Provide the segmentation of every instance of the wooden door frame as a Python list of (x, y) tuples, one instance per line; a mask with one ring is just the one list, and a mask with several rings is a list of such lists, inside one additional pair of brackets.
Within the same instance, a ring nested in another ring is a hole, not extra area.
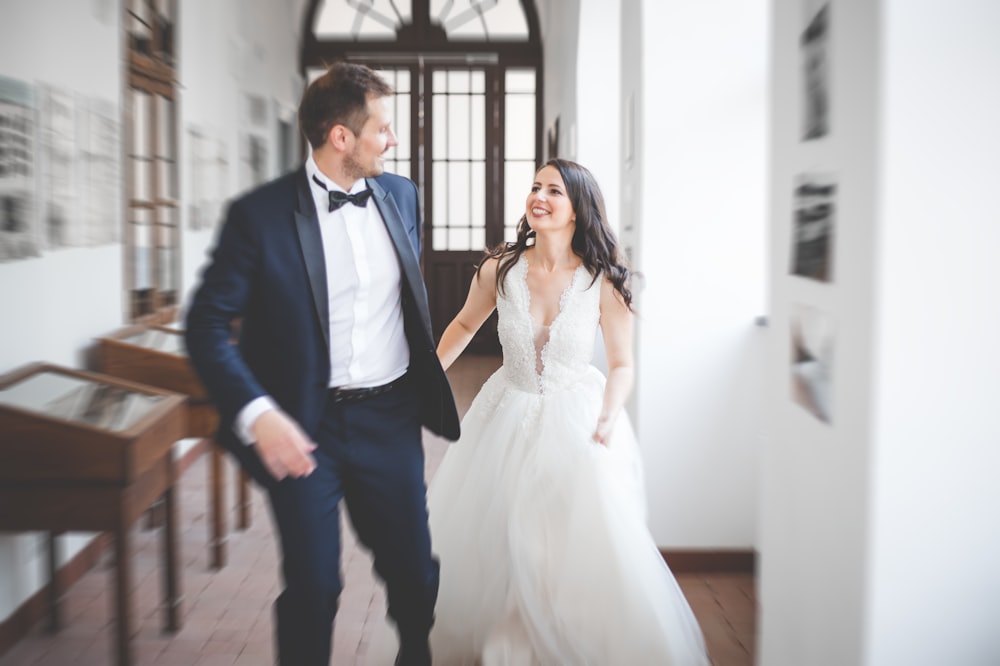
[[(433, 162), (429, 153), (433, 138), (430, 80), (435, 68), (483, 68), (487, 74), (486, 145), (493, 150), (486, 157), (486, 246), (495, 246), (504, 240), (504, 191), (505, 73), (512, 69), (529, 69), (535, 72), (535, 120), (534, 137), (536, 166), (540, 165), (543, 157), (543, 124), (544, 74), (539, 19), (533, 0), (520, 0), (528, 29), (528, 39), (519, 41), (449, 41), (444, 29), (430, 20), (430, 0), (412, 0), (411, 23), (398, 27), (395, 40), (319, 40), (312, 29), (324, 0), (310, 0), (303, 16), (300, 70), (304, 80), (308, 69), (343, 60), (358, 62), (381, 68), (411, 69), (411, 176), (423, 195), (424, 223), (421, 263), (430, 296), (439, 281), (430, 268), (434, 263), (433, 250)], [(463, 295), (456, 305), (460, 308), (472, 277), (474, 267), (482, 256), (481, 250), (469, 250), (467, 258), (459, 261), (464, 267), (451, 277), (458, 280)], [(492, 354), (498, 352), (494, 315), (469, 350)], [(431, 313), (437, 337), (455, 313), (445, 314)], [(494, 117), (489, 119), (491, 99)]]

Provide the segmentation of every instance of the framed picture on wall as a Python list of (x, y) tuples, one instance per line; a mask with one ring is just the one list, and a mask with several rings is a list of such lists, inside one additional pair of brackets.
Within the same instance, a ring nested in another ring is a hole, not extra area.
[(278, 173), (283, 173), (297, 168), (300, 161), (300, 146), (296, 113), (296, 109), (291, 106), (285, 106), (276, 99), (272, 99), (274, 126), (276, 160)]
[(635, 158), (635, 111), (634, 94), (630, 94), (626, 100), (624, 112), (623, 135), (623, 161), (626, 169), (631, 169)]
[[(228, 147), (225, 142), (218, 138), (217, 131), (203, 127), (192, 125), (187, 130), (189, 139), (188, 162), (188, 171), (190, 175), (189, 206), (189, 229), (196, 230), (213, 228), (220, 222), (225, 199), (231, 194), (229, 182), (228, 163)], [(244, 175), (248, 180), (249, 185), (250, 175)]]
[(794, 211), (790, 268), (790, 273), (824, 282), (831, 282), (833, 275), (833, 248), (835, 232), (836, 186), (833, 176), (816, 174), (803, 174), (797, 178), (794, 190)]
[(546, 160), (550, 160), (559, 157), (559, 127), (560, 121), (558, 115), (554, 120), (552, 124), (548, 129), (546, 134), (547, 154)]
[(80, 215), (77, 164), (77, 99), (71, 91), (51, 85), (39, 85), (39, 152), (43, 160), (40, 167), (42, 200), (43, 242), (47, 249), (83, 245), (82, 222)]
[(266, 137), (252, 133), (245, 133), (241, 138), (240, 172), (241, 170), (240, 185), (242, 189), (249, 189), (266, 181), (269, 177), (269, 157)]
[(830, 75), (829, 71), (830, 55), (830, 14), (829, 3), (825, 2), (816, 9), (814, 0), (805, 0), (803, 5), (806, 24), (801, 36), (800, 45), (802, 80), (802, 140), (806, 141), (818, 139), (827, 136), (830, 130)]
[(0, 262), (39, 256), (41, 236), (38, 227), (38, 218), (35, 196), (37, 126), (36, 121), (36, 90), (31, 84), (21, 81), (0, 76)]
[(97, 98), (87, 98), (85, 104), (81, 106), (81, 121), (79, 151), (82, 207), (82, 224), (85, 243), (89, 245), (99, 245), (120, 242), (122, 231), (120, 203), (122, 199), (121, 156), (121, 125), (117, 103)]
[(832, 318), (826, 313), (816, 308), (799, 304), (793, 304), (790, 319), (790, 364), (791, 398), (819, 420), (828, 423), (832, 423), (832, 416), (834, 335)]
[(198, 230), (208, 225), (206, 221), (202, 219), (202, 204), (206, 198), (205, 186), (207, 177), (208, 147), (209, 141), (202, 130), (198, 127), (190, 125), (187, 128), (188, 147), (187, 156), (189, 180), (188, 203), (188, 225), (190, 230)]

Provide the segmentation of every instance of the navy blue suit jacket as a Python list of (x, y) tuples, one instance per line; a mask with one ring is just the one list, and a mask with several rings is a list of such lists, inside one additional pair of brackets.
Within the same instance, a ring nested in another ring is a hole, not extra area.
[[(212, 257), (190, 307), (186, 323), (186, 342), (191, 361), (220, 414), (219, 440), (230, 448), (243, 447), (233, 432), (232, 423), (240, 410), (257, 396), (270, 395), (286, 413), (293, 417), (310, 437), (314, 437), (325, 403), (330, 373), (329, 322), (326, 264), (315, 206), (304, 167), (253, 190), (232, 203)], [(418, 382), (422, 423), (430, 430), (452, 441), (459, 436), (459, 422), (451, 388), (436, 356), (424, 284), (419, 266), (421, 216), (417, 190), (412, 181), (390, 173), (367, 181), (393, 243), (400, 264), (405, 330), (410, 349), (409, 380)], [(240, 320), (238, 342), (233, 345), (232, 322)]]

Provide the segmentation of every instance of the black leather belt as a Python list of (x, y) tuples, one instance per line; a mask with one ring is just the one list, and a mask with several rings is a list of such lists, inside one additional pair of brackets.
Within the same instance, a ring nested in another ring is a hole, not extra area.
[(404, 375), (389, 383), (373, 387), (351, 388), (346, 388), (334, 387), (329, 389), (328, 394), (328, 399), (334, 403), (356, 401), (366, 399), (385, 394), (402, 385), (407, 375)]

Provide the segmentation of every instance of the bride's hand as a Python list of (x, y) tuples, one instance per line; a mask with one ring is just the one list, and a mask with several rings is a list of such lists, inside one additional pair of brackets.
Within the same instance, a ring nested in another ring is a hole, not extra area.
[(614, 426), (615, 418), (605, 414), (600, 414), (595, 431), (592, 437), (593, 441), (602, 445), (607, 446), (611, 434)]

